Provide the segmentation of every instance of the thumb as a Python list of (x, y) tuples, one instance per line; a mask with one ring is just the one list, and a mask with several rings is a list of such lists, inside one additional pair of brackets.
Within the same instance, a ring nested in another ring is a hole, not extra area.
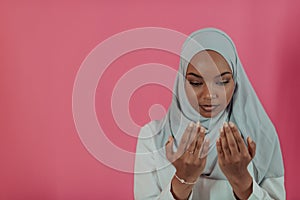
[(248, 146), (248, 150), (250, 154), (252, 159), (254, 158), (256, 151), (256, 143), (250, 138), (252, 137), (248, 137), (247, 140)]

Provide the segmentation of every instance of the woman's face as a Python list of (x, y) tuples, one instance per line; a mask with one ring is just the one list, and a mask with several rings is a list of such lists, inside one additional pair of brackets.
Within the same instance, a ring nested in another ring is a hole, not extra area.
[(188, 99), (192, 106), (196, 110), (204, 117), (210, 118), (215, 116), (225, 109), (229, 103), (233, 95), (235, 84), (232, 76), (232, 72), (228, 64), (224, 58), (220, 54), (216, 52), (211, 50), (203, 51), (196, 54), (191, 60), (188, 66), (186, 74), (185, 88)]

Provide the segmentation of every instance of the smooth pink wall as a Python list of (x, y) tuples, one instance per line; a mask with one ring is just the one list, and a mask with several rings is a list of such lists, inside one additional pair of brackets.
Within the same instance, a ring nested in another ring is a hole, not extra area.
[[(96, 160), (84, 147), (77, 133), (72, 115), (72, 94), (74, 81), (81, 64), (90, 51), (97, 45), (114, 34), (137, 27), (164, 27), (188, 34), (198, 29), (209, 26), (221, 28), (231, 36), (235, 42), (242, 62), (256, 91), (278, 131), (282, 148), (285, 166), (287, 195), (288, 199), (299, 199), (300, 195), (297, 189), (299, 175), (298, 166), (300, 159), (298, 152), (299, 129), (297, 128), (300, 97), (299, 91), (300, 25), (299, 2), (295, 0), (275, 1), (193, 1), (189, 2), (179, 1), (65, 1), (20, 1), (0, 1), (0, 108), (1, 112), (0, 117), (1, 136), (0, 141), (0, 199), (58, 199), (62, 200), (73, 199), (133, 199), (133, 175), (115, 170)], [(127, 71), (139, 64), (155, 62), (168, 65), (175, 69), (178, 65), (178, 57), (164, 52), (145, 50), (130, 53), (115, 61), (102, 77), (96, 92), (96, 107), (98, 119), (108, 137), (114, 144), (127, 151), (134, 152), (137, 138), (126, 135), (117, 127), (110, 110), (110, 97), (115, 82)], [(134, 93), (128, 106), (132, 117), (139, 126), (150, 120), (148, 113), (149, 107), (154, 104), (162, 104), (167, 108), (171, 95), (170, 91), (156, 85), (147, 85), (139, 89)], [(115, 156), (111, 159), (127, 162), (133, 166), (132, 160), (125, 161)], [(107, 154), (111, 153), (103, 150)]]

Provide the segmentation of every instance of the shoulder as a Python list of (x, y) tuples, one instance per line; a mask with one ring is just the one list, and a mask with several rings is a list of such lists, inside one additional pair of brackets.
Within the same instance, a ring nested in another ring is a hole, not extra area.
[(163, 120), (155, 120), (151, 121), (143, 126), (141, 127), (140, 132), (138, 137), (139, 139), (142, 138), (147, 138), (152, 137), (160, 133), (163, 127), (163, 121), (165, 120), (161, 119)]
[(138, 147), (143, 147), (149, 150), (154, 149), (156, 149), (162, 145), (165, 141), (165, 137), (168, 137), (164, 135), (163, 130), (164, 121), (163, 119), (161, 120), (154, 120), (146, 124), (142, 127), (141, 126), (140, 132), (138, 136)]

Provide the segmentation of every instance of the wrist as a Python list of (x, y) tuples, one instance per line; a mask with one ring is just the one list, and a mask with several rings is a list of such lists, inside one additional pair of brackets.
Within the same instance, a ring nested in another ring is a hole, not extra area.
[(238, 180), (230, 182), (231, 185), (234, 193), (239, 199), (247, 199), (252, 193), (253, 180), (251, 175), (248, 172), (246, 175), (242, 177)]
[(248, 171), (248, 169), (246, 172), (237, 174), (236, 176), (227, 176), (227, 178), (232, 187), (239, 187), (244, 186), (251, 183), (249, 182), (252, 182), (252, 177)]
[(174, 199), (179, 200), (184, 200), (188, 199), (191, 194), (193, 186), (193, 184), (184, 184), (175, 177), (175, 174), (171, 182), (171, 192), (174, 198)]
[(190, 181), (184, 179), (177, 176), (175, 172), (174, 176), (180, 183), (188, 185), (192, 185), (196, 184), (198, 179)]

